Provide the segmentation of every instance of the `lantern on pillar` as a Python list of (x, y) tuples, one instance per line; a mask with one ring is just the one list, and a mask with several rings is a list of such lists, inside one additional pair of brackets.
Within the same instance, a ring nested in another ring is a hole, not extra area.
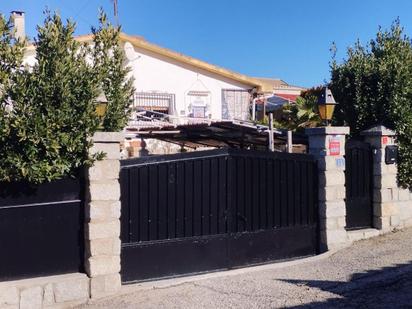
[(108, 102), (106, 96), (103, 94), (105, 93), (101, 93), (96, 100), (96, 102), (95, 111), (98, 117), (102, 118), (105, 116), (107, 108), (107, 104)]
[(335, 107), (337, 104), (334, 98), (330, 89), (326, 87), (324, 87), (319, 97), (318, 98), (318, 107), (319, 115), (322, 121), (328, 125), (329, 125), (332, 119)]

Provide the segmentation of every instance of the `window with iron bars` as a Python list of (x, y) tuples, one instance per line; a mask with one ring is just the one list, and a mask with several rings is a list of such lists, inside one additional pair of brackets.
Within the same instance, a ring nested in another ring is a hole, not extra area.
[(250, 90), (234, 89), (222, 89), (222, 119), (233, 120), (233, 119), (244, 120), (250, 120), (250, 105), (251, 99)]
[(144, 110), (171, 115), (175, 113), (175, 94), (166, 93), (148, 92), (136, 92), (134, 95), (133, 108), (138, 111)]

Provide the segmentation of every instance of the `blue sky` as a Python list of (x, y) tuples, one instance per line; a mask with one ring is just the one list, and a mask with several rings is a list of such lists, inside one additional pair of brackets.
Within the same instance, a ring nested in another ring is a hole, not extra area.
[[(338, 49), (338, 60), (345, 56), (346, 47), (353, 44), (358, 38), (364, 43), (374, 36), (379, 26), (388, 27), (395, 18), (399, 17), (409, 36), (412, 32), (412, 0), (315, 0), (309, 1), (299, 0), (127, 0), (119, 0), (119, 16), (124, 32), (143, 36), (149, 41), (168, 48), (247, 75), (280, 78), (292, 84), (307, 86), (317, 85), (329, 79), (329, 62), (331, 58), (330, 47), (332, 42), (336, 42)], [(35, 34), (35, 26), (43, 20), (42, 11), (46, 8), (59, 11), (63, 17), (74, 19), (78, 24), (77, 34), (89, 33), (91, 25), (96, 25), (98, 7), (102, 6), (112, 18), (113, 12), (111, 0), (0, 0), (0, 13), (8, 15), (11, 10), (22, 10), (26, 12), (26, 32), (32, 38)]]

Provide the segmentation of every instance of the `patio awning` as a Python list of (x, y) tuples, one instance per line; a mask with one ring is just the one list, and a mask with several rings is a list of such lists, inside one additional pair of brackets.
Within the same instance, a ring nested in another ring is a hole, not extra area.
[[(151, 126), (128, 127), (125, 132), (128, 137), (147, 138), (154, 138), (169, 142), (194, 148), (201, 147), (215, 147), (250, 148), (254, 149), (268, 146), (269, 128), (266, 126), (243, 121), (237, 121), (212, 121), (200, 123), (193, 123), (177, 125), (170, 123), (165, 123), (156, 127)], [(287, 131), (274, 129), (274, 141), (275, 145), (285, 145), (287, 138)], [(293, 135), (294, 143), (299, 144), (307, 144), (306, 137), (299, 135)]]

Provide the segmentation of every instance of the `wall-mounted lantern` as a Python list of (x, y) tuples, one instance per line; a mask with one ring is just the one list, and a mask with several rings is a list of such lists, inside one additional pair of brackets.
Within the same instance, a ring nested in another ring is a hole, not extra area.
[(318, 105), (319, 115), (322, 121), (328, 125), (329, 125), (332, 119), (335, 108), (337, 104), (334, 98), (330, 89), (326, 87), (324, 87), (319, 97), (318, 98)]

